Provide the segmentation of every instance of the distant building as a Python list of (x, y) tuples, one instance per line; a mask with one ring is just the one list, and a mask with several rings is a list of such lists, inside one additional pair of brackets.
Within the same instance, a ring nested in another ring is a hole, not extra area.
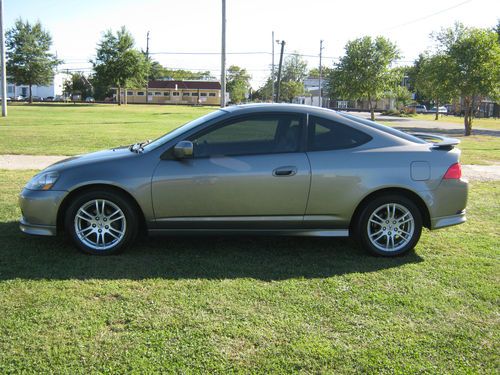
[[(126, 89), (127, 99), (127, 103), (179, 104), (204, 105), (219, 105), (221, 97), (221, 86), (219, 81), (186, 81), (164, 80), (157, 80), (153, 81), (149, 81), (146, 94), (146, 87), (142, 88)], [(125, 93), (123, 90), (122, 95), (122, 100)]]
[[(53, 80), (48, 86), (42, 86), (32, 85), (32, 95), (35, 97), (39, 97), (43, 99), (50, 97), (56, 98), (63, 96), (64, 85), (64, 81), (71, 76), (67, 73), (61, 72), (57, 72), (54, 76)], [(20, 96), (27, 98), (29, 97), (29, 85), (18, 85), (14, 83), (7, 83), (7, 96), (11, 98), (16, 98)]]
[[(304, 95), (295, 97), (291, 102), (298, 104), (302, 104), (315, 106), (319, 106), (319, 95), (320, 97), (319, 88), (319, 78), (306, 78), (304, 81), (304, 87), (305, 93)], [(321, 92), (323, 98), (322, 102), (322, 106), (327, 107), (328, 105), (328, 101), (326, 85), (326, 80), (323, 78), (321, 85), (322, 87), (322, 94)]]

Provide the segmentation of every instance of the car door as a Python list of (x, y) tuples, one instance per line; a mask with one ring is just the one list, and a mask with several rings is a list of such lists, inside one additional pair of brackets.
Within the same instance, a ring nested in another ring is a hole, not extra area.
[(306, 207), (310, 183), (310, 165), (303, 148), (305, 125), (303, 116), (299, 114), (277, 113), (260, 114), (241, 116), (218, 123), (188, 138), (193, 144), (193, 158), (178, 160), (171, 158), (161, 161), (155, 171), (152, 181), (152, 196), (157, 228), (226, 228), (293, 228), (301, 225)]
[(365, 193), (366, 189), (364, 177), (377, 172), (374, 168), (367, 154), (358, 147), (373, 139), (370, 135), (330, 118), (325, 118), (313, 116), (309, 116), (307, 154), (310, 162), (312, 174), (311, 185), (304, 226), (316, 228), (346, 228), (349, 224), (349, 220), (359, 200)]

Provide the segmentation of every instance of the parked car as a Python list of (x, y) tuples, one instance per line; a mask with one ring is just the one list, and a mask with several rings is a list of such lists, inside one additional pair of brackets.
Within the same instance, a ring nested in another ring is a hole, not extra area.
[(86, 97), (85, 101), (88, 102), (95, 102), (95, 99), (92, 97)]
[(26, 97), (22, 96), (23, 95), (20, 95), (16, 96), (12, 99), (18, 101), (22, 101), (26, 100)]
[(414, 109), (415, 111), (415, 113), (426, 113), (427, 111), (427, 109), (425, 105), (421, 105), (415, 104), (413, 105), (409, 105), (405, 107), (409, 109)]
[(54, 101), (54, 97), (53, 96), (49, 96), (45, 98), (45, 101)]
[[(7, 102), (13, 100), (9, 97), (8, 96), (6, 100)], [(3, 101), (3, 97), (0, 97), (0, 101)]]
[(444, 106), (439, 106), (436, 110), (436, 107), (434, 106), (427, 112), (432, 113), (434, 113), (435, 114), (437, 110), (439, 114), (447, 114), (448, 112), (447, 108)]
[(69, 158), (47, 168), (32, 178), (20, 194), (21, 230), (30, 234), (53, 235), (64, 230), (82, 252), (101, 255), (117, 253), (132, 243), (141, 228), (156, 234), (198, 233), (327, 236), (335, 237), (351, 235), (373, 254), (392, 256), (407, 252), (417, 244), (423, 227), (437, 229), (464, 222), (468, 185), (461, 177), (457, 140), (437, 136), (421, 135), (415, 136), (352, 115), (304, 105), (262, 104), (226, 107), (199, 118), (155, 140)]
[(40, 102), (43, 101), (43, 97), (37, 96), (32, 96), (32, 100), (36, 102)]

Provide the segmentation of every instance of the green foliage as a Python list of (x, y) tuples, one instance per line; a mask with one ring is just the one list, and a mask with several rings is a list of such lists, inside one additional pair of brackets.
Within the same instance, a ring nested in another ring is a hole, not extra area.
[[(314, 69), (310, 69), (307, 76), (309, 77), (307, 78), (314, 78), (318, 79), (319, 77), (319, 68), (312, 68)], [(330, 76), (333, 69), (329, 67), (323, 66), (322, 67), (322, 76), (324, 80), (326, 77)]]
[(394, 80), (393, 72), (390, 68), (391, 64), (400, 56), (397, 46), (384, 37), (378, 37), (374, 39), (368, 36), (348, 42), (345, 48), (345, 54), (335, 66), (329, 77), (329, 93), (331, 97), (340, 98), (350, 100), (368, 100), (373, 120), (374, 118), (374, 111), (373, 102), (381, 98), (389, 91), (393, 84)]
[(49, 33), (43, 29), (41, 23), (37, 22), (32, 25), (27, 21), (23, 23), (22, 19), (18, 19), (13, 27), (6, 32), (6, 56), (7, 60), (6, 65), (7, 73), (11, 81), (17, 84), (29, 85), (29, 99), (32, 103), (32, 85), (48, 85), (53, 78), (56, 67), (63, 62), (49, 52), (52, 43), (52, 39)]
[(158, 69), (154, 79), (163, 78), (167, 78), (175, 80), (214, 80), (215, 78), (210, 71), (202, 71), (196, 72), (188, 70), (182, 69), (172, 69), (164, 67), (158, 64), (162, 69)]
[(227, 73), (227, 90), (230, 95), (231, 102), (236, 103), (241, 103), (245, 98), (247, 93), (249, 92), (251, 75), (243, 68), (233, 65), (228, 68)]
[(71, 74), (70, 78), (65, 81), (63, 85), (63, 90), (65, 94), (71, 97), (75, 95), (80, 95), (82, 100), (89, 96), (92, 96), (93, 92), (91, 83), (85, 75), (81, 72), (76, 72)]
[(304, 94), (304, 86), (302, 82), (292, 81), (282, 81), (281, 86), (281, 91), (280, 95), (281, 99), (291, 103), (292, 99), (303, 94)]
[[(448, 101), (457, 96), (456, 84), (452, 72), (453, 68), (450, 56), (444, 53), (438, 53), (433, 55), (425, 54), (420, 55), (418, 62), (419, 62), (419, 67), (416, 75), (415, 86), (424, 96), (433, 100), (437, 110), (438, 106)], [(438, 119), (438, 113), (436, 113), (436, 119)]]
[(100, 82), (109, 86), (115, 86), (119, 89), (127, 87), (136, 87), (145, 86), (149, 72), (149, 64), (144, 54), (134, 48), (134, 39), (124, 26), (114, 34), (111, 30), (106, 31), (98, 45), (96, 52), (96, 60), (92, 61), (96, 78)]
[(282, 82), (286, 82), (290, 81), (302, 83), (308, 74), (307, 63), (298, 53), (293, 53), (285, 58), (283, 65), (283, 70), (281, 78)]
[(457, 95), (461, 97), (465, 114), (464, 119), (465, 135), (470, 135), (472, 130), (472, 120), (474, 112), (477, 108), (482, 98), (487, 97), (494, 99), (500, 99), (500, 46), (497, 32), (490, 29), (468, 28), (459, 23), (453, 28), (444, 29), (439, 33), (435, 34), (434, 37), (438, 44), (439, 53), (445, 55), (449, 62), (449, 76), (457, 91)]

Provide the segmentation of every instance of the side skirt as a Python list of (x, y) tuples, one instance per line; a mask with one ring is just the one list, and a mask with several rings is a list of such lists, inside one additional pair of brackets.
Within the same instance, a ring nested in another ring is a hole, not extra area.
[(323, 237), (349, 237), (349, 229), (281, 229), (277, 230), (273, 229), (196, 229), (149, 229), (148, 232), (151, 235), (229, 235), (249, 235), (272, 236), (300, 236)]

